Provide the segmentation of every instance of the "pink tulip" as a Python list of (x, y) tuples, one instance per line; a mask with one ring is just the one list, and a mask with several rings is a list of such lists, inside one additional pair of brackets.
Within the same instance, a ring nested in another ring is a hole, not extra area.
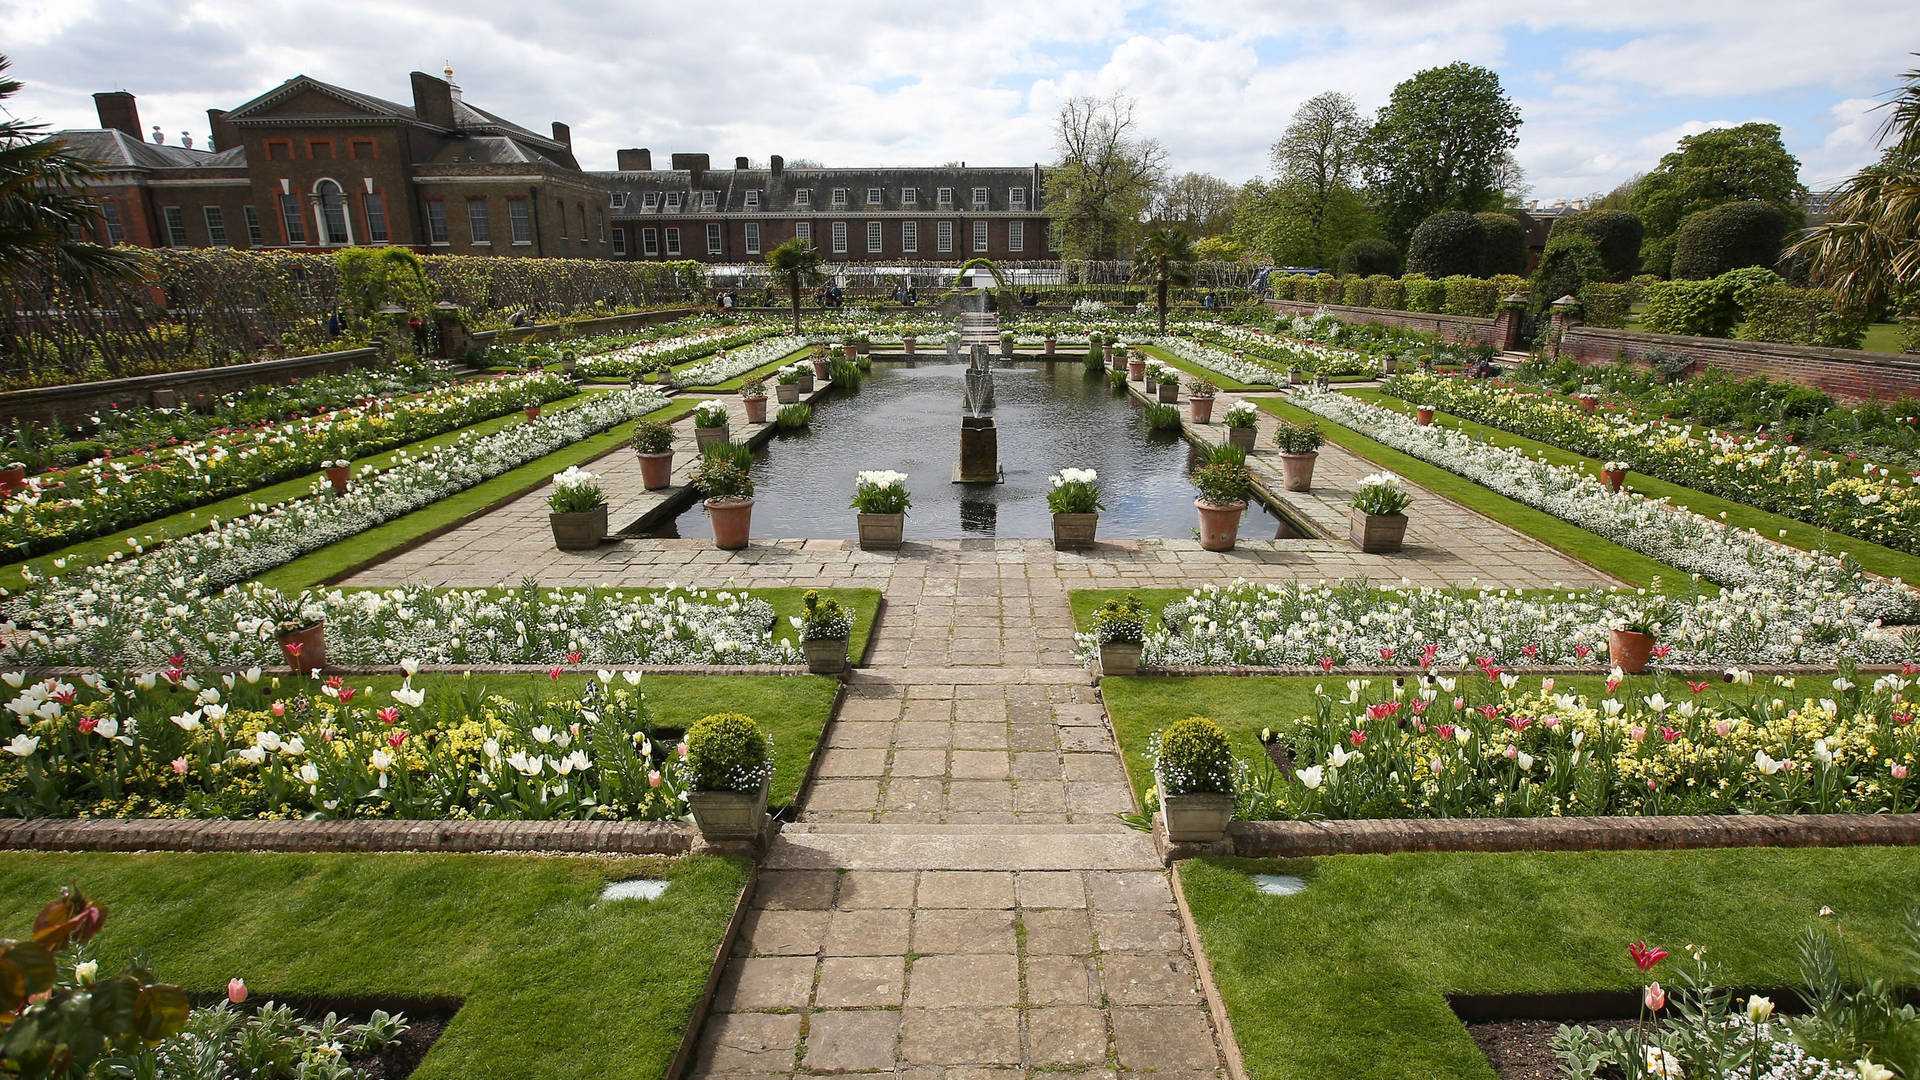
[(648, 774), (648, 783), (651, 788), (658, 788), (663, 782), (662, 774), (657, 770), (650, 770)]
[(1657, 981), (1646, 986), (1643, 998), (1644, 1003), (1649, 1010), (1657, 1012), (1663, 1008), (1667, 1001), (1667, 993)]
[(248, 996), (248, 989), (242, 978), (235, 977), (230, 980), (227, 990), (227, 995), (230, 1002), (234, 1004), (244, 1003)]
[(684, 741), (676, 743), (676, 752), (679, 757), (683, 759), (687, 758), (690, 752), (688, 744)]
[(1909, 768), (1906, 764), (1900, 763), (1896, 763), (1891, 766), (1891, 773), (1894, 779), (1903, 780), (1907, 778), (1909, 774)]
[(189, 763), (187, 758), (183, 756), (172, 760), (170, 764), (173, 771), (178, 775), (185, 775), (189, 767)]
[(1730, 735), (1732, 725), (1730, 721), (1724, 720), (1720, 720), (1715, 723), (1714, 728), (1715, 732), (1718, 736), (1725, 737)]

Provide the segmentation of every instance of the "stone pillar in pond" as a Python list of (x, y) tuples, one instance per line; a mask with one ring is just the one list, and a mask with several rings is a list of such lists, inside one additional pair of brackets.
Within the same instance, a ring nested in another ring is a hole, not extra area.
[(997, 459), (997, 430), (993, 418), (988, 416), (962, 416), (960, 436), (960, 457), (954, 471), (954, 482), (972, 484), (992, 484), (1001, 482), (1001, 475)]

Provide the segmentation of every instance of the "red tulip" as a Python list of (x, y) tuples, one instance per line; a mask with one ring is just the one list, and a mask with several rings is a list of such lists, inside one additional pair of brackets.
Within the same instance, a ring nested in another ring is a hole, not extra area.
[(1641, 971), (1648, 971), (1668, 956), (1668, 952), (1656, 946), (1650, 946), (1643, 940), (1629, 946), (1629, 954)]
[(398, 708), (394, 706), (388, 706), (376, 711), (377, 718), (390, 725), (394, 723), (399, 719), (400, 715)]
[(400, 749), (408, 734), (403, 730), (397, 730), (387, 735), (387, 741), (390, 747), (395, 750)]

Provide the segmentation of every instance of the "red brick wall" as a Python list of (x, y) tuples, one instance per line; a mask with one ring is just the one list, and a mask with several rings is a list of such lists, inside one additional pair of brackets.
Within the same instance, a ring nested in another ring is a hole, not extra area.
[(1495, 319), (1335, 305), (1283, 300), (1269, 300), (1268, 306), (1283, 314), (1313, 316), (1323, 312), (1350, 323), (1373, 323), (1436, 334), (1449, 341), (1503, 347)]
[[(627, 259), (692, 259), (704, 262), (760, 262), (768, 251), (792, 238), (799, 220), (811, 222), (813, 244), (828, 261), (923, 261), (952, 263), (981, 256), (997, 260), (1047, 258), (1048, 218), (988, 218), (988, 249), (984, 254), (973, 250), (973, 220), (962, 217), (867, 218), (856, 215), (827, 215), (803, 219), (779, 217), (758, 220), (760, 239), (758, 255), (747, 253), (745, 234), (748, 219), (705, 217), (696, 215), (671, 218), (649, 216), (621, 217), (615, 224), (627, 230)], [(868, 250), (867, 229), (869, 220), (882, 222), (882, 249), (876, 253)], [(903, 247), (902, 224), (909, 219), (918, 223), (917, 247), (911, 253)], [(722, 225), (722, 251), (717, 255), (709, 253), (707, 225), (716, 222)], [(833, 251), (832, 224), (838, 220), (847, 224), (847, 251)], [(942, 220), (953, 222), (953, 245), (950, 251), (940, 251), (938, 228)], [(656, 229), (660, 251), (652, 257), (643, 253), (642, 229)], [(1009, 224), (1019, 219), (1025, 228), (1020, 252), (1009, 249)], [(678, 256), (666, 253), (665, 229), (679, 228), (682, 248)]]
[(1586, 364), (1602, 365), (1622, 361), (1644, 364), (1648, 353), (1659, 350), (1692, 358), (1695, 371), (1710, 366), (1741, 376), (1763, 376), (1816, 387), (1844, 401), (1920, 397), (1920, 357), (1906, 355), (1645, 333), (1575, 325), (1569, 329), (1561, 345), (1561, 354)]

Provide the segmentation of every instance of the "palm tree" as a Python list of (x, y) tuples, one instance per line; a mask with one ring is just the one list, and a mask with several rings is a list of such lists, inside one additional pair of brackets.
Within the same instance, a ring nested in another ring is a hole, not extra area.
[[(8, 116), (0, 124), (0, 276), (27, 275), (50, 279), (90, 300), (97, 299), (107, 285), (140, 277), (146, 261), (135, 251), (108, 248), (80, 239), (90, 234), (100, 210), (86, 195), (84, 183), (101, 176), (94, 162), (75, 154), (63, 141), (47, 138), (46, 125), (25, 123)], [(4, 75), (11, 62), (0, 54), (0, 102), (20, 91), (21, 83)]]
[(767, 254), (767, 264), (774, 277), (785, 282), (792, 306), (794, 334), (801, 334), (801, 291), (804, 283), (821, 274), (821, 255), (808, 240), (796, 237), (781, 244)]
[(1191, 238), (1180, 229), (1163, 228), (1150, 231), (1140, 241), (1133, 255), (1132, 279), (1151, 282), (1155, 287), (1159, 332), (1165, 335), (1168, 309), (1168, 293), (1170, 286), (1188, 286), (1193, 282), (1195, 258)]
[(1885, 150), (1880, 161), (1860, 171), (1842, 186), (1832, 205), (1828, 222), (1806, 231), (1790, 251), (1810, 256), (1810, 273), (1816, 281), (1834, 288), (1850, 306), (1869, 307), (1884, 299), (1920, 290), (1920, 68), (1902, 74), (1904, 85), (1878, 107), (1890, 110), (1878, 136)]

